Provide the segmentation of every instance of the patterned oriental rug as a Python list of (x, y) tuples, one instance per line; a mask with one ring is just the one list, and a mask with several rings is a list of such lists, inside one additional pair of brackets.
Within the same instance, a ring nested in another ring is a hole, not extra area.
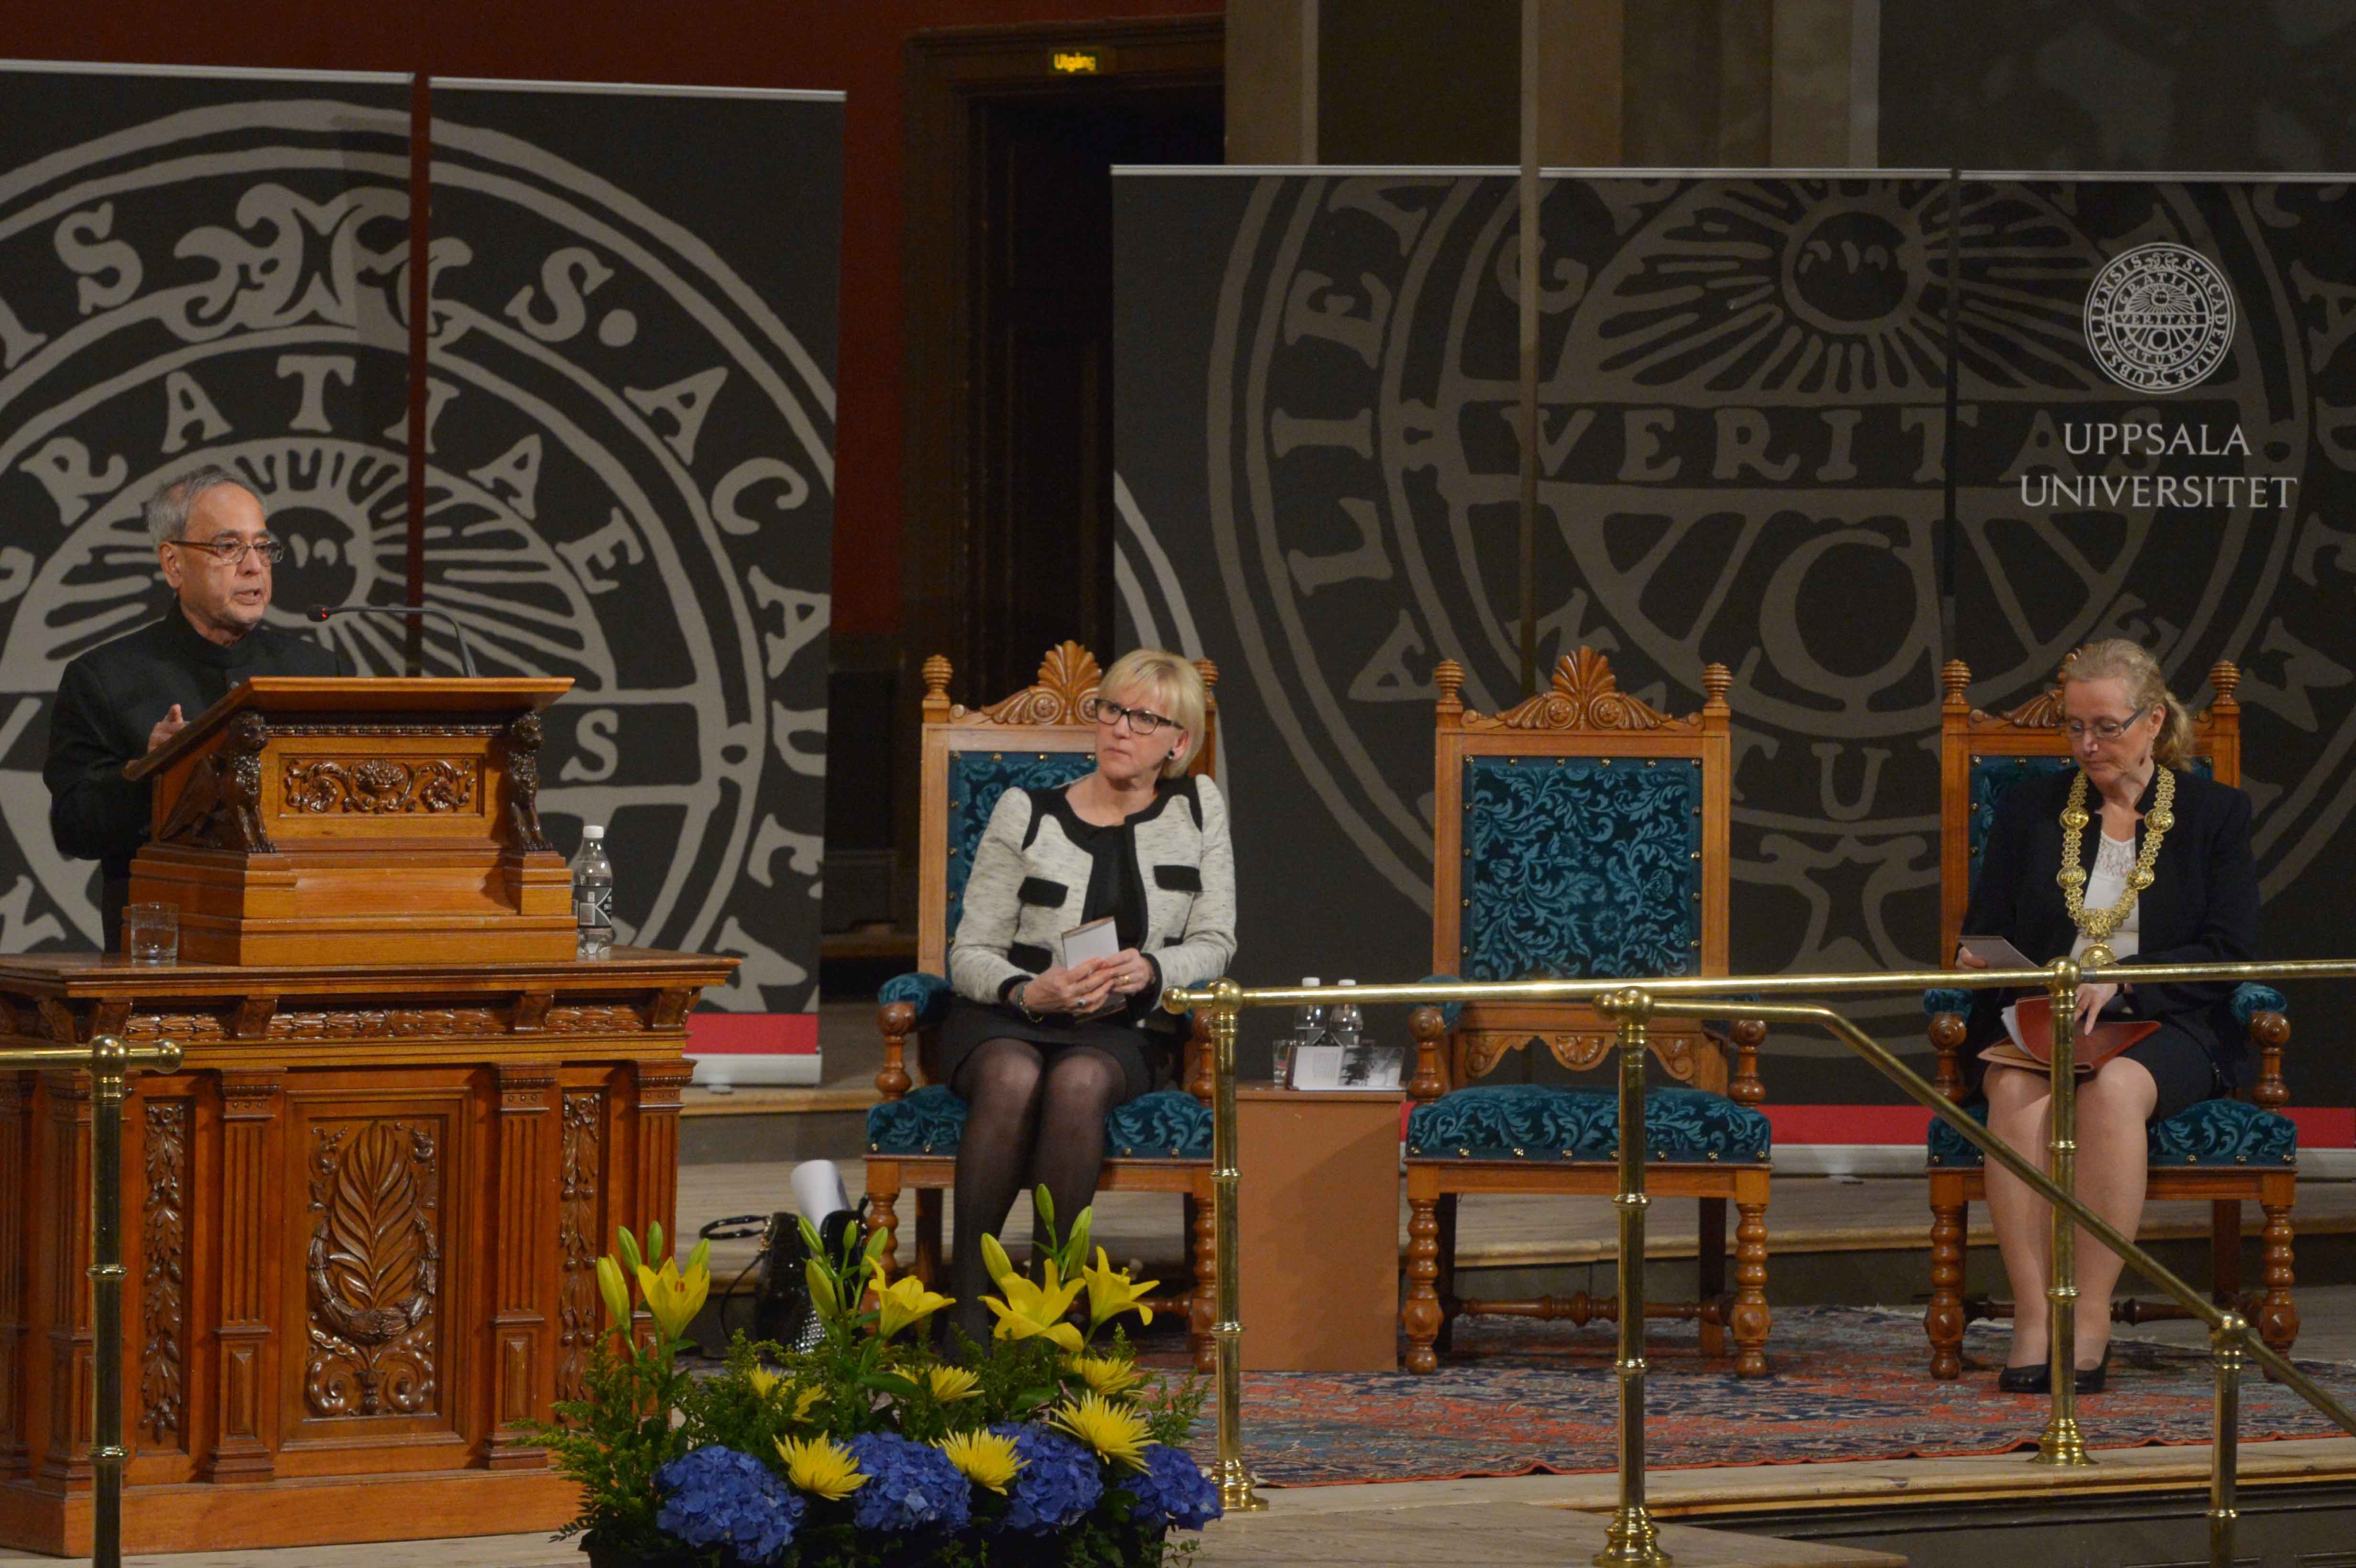
[[(1919, 1313), (1820, 1306), (1776, 1310), (1768, 1379), (1740, 1382), (1729, 1359), (1705, 1360), (1690, 1326), (1655, 1325), (1647, 1356), (1648, 1466), (1660, 1468), (1986, 1455), (2033, 1448), (2048, 1406), (2044, 1398), (1997, 1394), (1992, 1385), (2008, 1347), (2008, 1328), (1976, 1324), (1965, 1335), (1964, 1377), (1944, 1384), (1931, 1379)], [(1252, 1471), (1269, 1485), (1297, 1486), (1613, 1470), (1617, 1393), (1608, 1328), (1486, 1318), (1458, 1325), (1454, 1350), (1429, 1378), (1398, 1373), (1246, 1373), (1243, 1394), (1244, 1443)], [(2097, 1448), (2208, 1443), (2211, 1434), (2213, 1380), (2207, 1356), (2193, 1349), (2116, 1338), (2107, 1392), (2077, 1402), (2088, 1445)], [(2251, 1371), (2242, 1383), (2242, 1441), (2329, 1435), (2338, 1429), (2297, 1397)], [(2343, 1401), (2356, 1395), (2356, 1364), (2297, 1361)], [(1216, 1453), (1208, 1410), (1193, 1445), (1199, 1458)]]

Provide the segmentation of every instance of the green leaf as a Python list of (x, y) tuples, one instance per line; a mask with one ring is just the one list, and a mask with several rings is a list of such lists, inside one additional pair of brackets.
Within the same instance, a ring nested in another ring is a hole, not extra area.
[(1015, 1405), (1017, 1409), (1034, 1409), (1048, 1403), (1060, 1396), (1061, 1389), (1058, 1385), (1052, 1384), (1044, 1386), (1023, 1390), (1015, 1395)]
[(889, 1372), (873, 1372), (860, 1379), (863, 1385), (905, 1399), (915, 1398), (919, 1392), (917, 1383), (904, 1375)]

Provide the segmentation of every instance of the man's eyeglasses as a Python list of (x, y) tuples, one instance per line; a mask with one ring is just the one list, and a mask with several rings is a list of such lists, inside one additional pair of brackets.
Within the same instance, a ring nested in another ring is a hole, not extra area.
[(2109, 742), (2116, 741), (2145, 716), (2148, 709), (2140, 709), (2125, 720), (2098, 720), (2089, 723), (2074, 720), (2067, 720), (2063, 727), (2072, 742), (2082, 740), (2090, 733), (2101, 741)]
[(1150, 736), (1164, 726), (1179, 728), (1176, 720), (1143, 709), (1125, 708), (1109, 700), (1093, 695), (1082, 699), (1080, 710), (1083, 717), (1099, 724), (1119, 725), (1125, 721), (1130, 733), (1140, 736)]
[(165, 541), (178, 547), (205, 550), (226, 566), (235, 567), (242, 563), (250, 549), (260, 553), (265, 562), (274, 565), (283, 560), (287, 549), (281, 541), (266, 537), (250, 541), (231, 536), (224, 536), (209, 541), (181, 539)]

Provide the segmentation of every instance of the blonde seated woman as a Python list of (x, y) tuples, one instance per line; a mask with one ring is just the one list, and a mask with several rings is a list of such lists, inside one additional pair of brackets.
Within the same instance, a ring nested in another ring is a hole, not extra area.
[[(1171, 652), (1139, 649), (1115, 662), (1082, 710), (1096, 724), (1095, 771), (1066, 787), (1008, 791), (997, 803), (974, 856), (948, 965), (957, 997), (942, 1028), (936, 1061), (937, 1073), (969, 1106), (954, 1173), (953, 1320), (978, 1342), (988, 1338), (991, 1320), (980, 1299), (990, 1286), (979, 1241), (1000, 1231), (1016, 1194), (1044, 1183), (1062, 1222), (1090, 1203), (1103, 1155), (1107, 1112), (1175, 1078), (1180, 1045), (1176, 1021), (1156, 1006), (1164, 987), (1202, 985), (1224, 974), (1235, 949), (1235, 888), (1226, 813), (1215, 784), (1183, 773), (1205, 724), (1208, 696), (1198, 670)], [(1066, 967), (1060, 960), (1061, 933), (1105, 915), (1114, 919), (1119, 953)]]
[[(2091, 967), (2121, 965), (2229, 962), (2254, 955), (2261, 897), (2252, 853), (2250, 797), (2190, 771), (2191, 722), (2149, 654), (2132, 641), (2115, 639), (2092, 643), (2072, 656), (2062, 673), (2062, 706), (2076, 767), (2015, 785), (1999, 799), (1965, 920), (1966, 935), (2000, 935), (2040, 965), (2067, 954)], [(2078, 1083), (2076, 1195), (2128, 1238), (2136, 1235), (2146, 1191), (2147, 1124), (2249, 1086), (2255, 1067), (2227, 1008), (2233, 982), (2194, 984), (2084, 984), (2075, 998), (2082, 1029), (2099, 1016), (2156, 1021), (2158, 1030)], [(2015, 1302), (2012, 1347), (1997, 1386), (2008, 1392), (2048, 1392), (2051, 1210), (2017, 1179), (1991, 1161), (1985, 1173), (1989, 1211)], [(1963, 1055), (1967, 1072), (1982, 1072), (1990, 1129), (2018, 1149), (2041, 1158), (2048, 1136), (2050, 1098), (2045, 1072), (1981, 1061), (1978, 1051), (2005, 1036), (2000, 1009), (2025, 992), (1976, 990)], [(2081, 1232), (2073, 1337), (2079, 1392), (2099, 1392), (2106, 1379), (2111, 1300), (2122, 1260)], [(1959, 951), (1960, 966), (1987, 966)]]

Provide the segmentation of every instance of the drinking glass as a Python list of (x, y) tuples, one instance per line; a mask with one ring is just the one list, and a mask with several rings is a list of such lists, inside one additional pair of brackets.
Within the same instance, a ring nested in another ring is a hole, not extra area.
[(136, 903), (126, 906), (123, 925), (125, 951), (133, 964), (146, 965), (167, 965), (177, 964), (178, 946), (177, 906), (167, 903)]

